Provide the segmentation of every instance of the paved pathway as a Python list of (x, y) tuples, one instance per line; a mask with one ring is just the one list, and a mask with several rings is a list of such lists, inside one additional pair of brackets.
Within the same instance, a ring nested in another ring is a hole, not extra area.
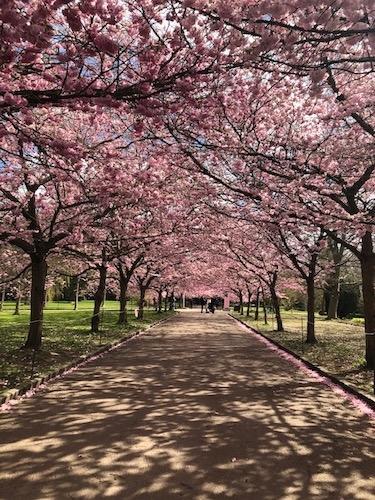
[(223, 313), (208, 315), (197, 312), (184, 312), (141, 338), (51, 385), (49, 390), (21, 403), (14, 412), (0, 417), (0, 499), (104, 499), (108, 498), (164, 500), (176, 498), (205, 499), (375, 499), (375, 442), (369, 421), (327, 388), (297, 370), (239, 327), (235, 322)]

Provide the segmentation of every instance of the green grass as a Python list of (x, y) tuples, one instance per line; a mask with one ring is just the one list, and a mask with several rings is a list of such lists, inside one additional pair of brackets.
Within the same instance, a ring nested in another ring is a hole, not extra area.
[(27, 336), (29, 316), (29, 307), (22, 306), (20, 316), (14, 316), (14, 303), (8, 302), (0, 313), (0, 395), (4, 394), (11, 389), (20, 387), (33, 379), (50, 373), (67, 365), (80, 356), (92, 353), (101, 346), (119, 339), (134, 331), (163, 317), (170, 313), (159, 314), (151, 310), (145, 310), (145, 318), (141, 321), (136, 319), (134, 315), (134, 305), (130, 304), (128, 312), (129, 324), (125, 326), (116, 325), (120, 305), (115, 301), (106, 301), (102, 315), (100, 334), (90, 334), (90, 327), (93, 305), (93, 301), (81, 301), (77, 311), (73, 311), (73, 303), (65, 302), (51, 302), (46, 305), (44, 316), (43, 339), (41, 349), (36, 353), (33, 366), (33, 353), (29, 351), (20, 349)]
[(305, 343), (307, 319), (305, 311), (282, 311), (282, 315), (285, 332), (275, 332), (276, 322), (271, 313), (268, 318), (268, 325), (264, 324), (262, 315), (258, 322), (254, 321), (253, 317), (248, 318), (235, 313), (240, 318), (269, 337), (333, 375), (368, 393), (373, 395), (373, 371), (366, 370), (364, 357), (365, 351), (365, 338), (362, 318), (356, 318), (352, 320), (332, 320), (328, 321), (322, 316), (316, 315), (316, 335), (319, 343), (310, 346)]

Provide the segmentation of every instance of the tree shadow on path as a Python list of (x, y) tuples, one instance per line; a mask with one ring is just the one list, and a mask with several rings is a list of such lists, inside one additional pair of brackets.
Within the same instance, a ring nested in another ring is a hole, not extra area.
[(375, 499), (375, 462), (373, 429), (368, 419), (330, 390), (289, 364), (251, 336), (243, 333), (235, 323), (224, 314), (209, 316), (196, 313), (183, 313), (123, 348), (114, 351), (50, 386), (48, 390), (22, 403), (10, 414), (3, 415), (0, 421), (1, 441), (0, 499), (35, 499), (94, 498), (149, 499), (162, 500), (170, 498), (209, 499)]

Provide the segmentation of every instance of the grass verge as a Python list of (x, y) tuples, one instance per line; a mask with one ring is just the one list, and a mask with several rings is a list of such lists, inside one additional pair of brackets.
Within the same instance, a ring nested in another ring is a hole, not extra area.
[(305, 344), (306, 330), (306, 313), (299, 311), (282, 311), (285, 332), (275, 332), (276, 323), (271, 314), (268, 318), (268, 324), (264, 325), (263, 318), (258, 321), (254, 321), (253, 317), (240, 316), (237, 312), (232, 314), (262, 333), (271, 339), (276, 341), (305, 359), (341, 380), (368, 394), (373, 396), (373, 371), (365, 369), (365, 339), (363, 326), (354, 321), (344, 320), (327, 320), (321, 316), (316, 316), (316, 335), (319, 343), (312, 345)]
[(73, 311), (73, 305), (69, 303), (49, 303), (45, 309), (44, 320), (44, 331), (41, 349), (35, 353), (34, 360), (32, 351), (20, 349), (26, 338), (28, 329), (29, 313), (28, 308), (24, 307), (19, 316), (14, 316), (12, 305), (8, 303), (0, 315), (0, 395), (2, 396), (12, 389), (19, 388), (37, 378), (42, 377), (67, 365), (80, 357), (93, 353), (102, 346), (125, 337), (129, 334), (171, 314), (169, 312), (159, 314), (150, 310), (145, 310), (145, 320), (137, 320), (132, 309), (128, 311), (129, 325), (117, 325), (118, 311), (119, 307), (117, 302), (113, 301), (106, 302), (101, 323), (100, 334), (90, 334), (90, 326), (93, 304), (90, 300), (79, 303), (79, 310)]

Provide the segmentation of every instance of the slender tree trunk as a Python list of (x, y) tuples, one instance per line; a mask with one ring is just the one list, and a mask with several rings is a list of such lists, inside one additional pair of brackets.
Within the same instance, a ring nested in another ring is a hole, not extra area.
[(107, 274), (107, 266), (104, 264), (99, 267), (99, 284), (94, 296), (94, 307), (93, 314), (91, 322), (91, 331), (96, 334), (99, 330), (100, 318), (100, 309), (105, 297), (106, 282)]
[(246, 316), (249, 317), (250, 315), (251, 299), (251, 293), (249, 287), (247, 287), (248, 297), (246, 313)]
[(244, 313), (243, 296), (243, 294), (241, 290), (239, 292), (239, 309), (240, 315), (243, 315)]
[(260, 290), (258, 286), (256, 297), (256, 307), (254, 319), (256, 321), (258, 321), (259, 317), (259, 310), (260, 294)]
[(37, 255), (33, 254), (31, 257), (31, 304), (30, 321), (28, 335), (24, 348), (37, 350), (40, 348), (42, 340), (42, 332), (43, 312), (45, 297), (45, 289), (47, 273), (46, 255)]
[(143, 320), (144, 316), (144, 308), (145, 298), (146, 288), (142, 286), (140, 288), (140, 296), (139, 303), (138, 318), (139, 320)]
[(2, 287), (2, 288), (0, 304), (0, 311), (2, 311), (4, 306), (5, 299), (5, 295), (6, 289), (5, 291), (5, 286)]
[(160, 313), (162, 312), (162, 289), (159, 289), (158, 292), (158, 299), (157, 312)]
[(320, 309), (320, 313), (321, 315), (325, 315), (326, 314), (328, 309), (326, 306), (327, 301), (326, 300), (327, 290), (323, 288), (322, 293), (321, 304)]
[(74, 308), (74, 310), (78, 310), (79, 297), (80, 279), (78, 276), (77, 278), (75, 290)]
[(170, 311), (174, 310), (174, 291), (172, 291), (172, 294), (170, 296), (169, 305), (169, 309)]
[(337, 318), (337, 314), (340, 292), (340, 282), (341, 266), (344, 253), (344, 246), (339, 244), (331, 238), (329, 238), (329, 245), (330, 251), (332, 255), (333, 261), (335, 267), (328, 281), (329, 281), (328, 293), (329, 299), (327, 311), (327, 319), (329, 320)]
[(337, 257), (334, 258), (335, 267), (334, 271), (329, 278), (328, 283), (329, 281), (329, 286), (327, 291), (329, 299), (328, 303), (327, 316), (327, 320), (337, 319), (338, 303), (339, 303), (340, 287), (340, 262), (337, 262)]
[(22, 299), (20, 291), (18, 289), (17, 294), (15, 308), (13, 315), (20, 315), (21, 297)]
[(318, 342), (315, 335), (315, 296), (314, 275), (310, 275), (306, 280), (307, 290), (307, 332), (306, 343), (311, 344)]
[(129, 281), (122, 269), (120, 269), (119, 272), (120, 295), (119, 297), (120, 309), (119, 313), (118, 324), (128, 324), (127, 307), (127, 293)]
[(340, 288), (339, 279), (332, 284), (332, 287), (329, 292), (329, 301), (327, 315), (327, 319), (330, 320), (336, 319), (337, 317), (338, 306), (340, 293)]
[(278, 298), (274, 284), (270, 284), (270, 291), (273, 309), (274, 309), (276, 321), (277, 323), (277, 331), (279, 332), (283, 332), (284, 330), (282, 319), (281, 315), (279, 298)]
[(267, 315), (267, 311), (265, 297), (263, 287), (262, 289), (262, 304), (264, 316), (264, 324), (267, 325), (268, 323)]
[(168, 301), (169, 295), (167, 291), (166, 294), (164, 302), (164, 312), (167, 312), (168, 308)]
[(125, 289), (120, 289), (120, 298), (119, 296), (120, 308), (118, 322), (118, 324), (128, 324), (127, 305), (127, 286), (123, 288)]
[(362, 281), (362, 287), (364, 308), (366, 343), (366, 351), (365, 355), (368, 369), (375, 369), (375, 254), (373, 250), (372, 234), (368, 232), (362, 237), (362, 252), (360, 261), (361, 265)]

